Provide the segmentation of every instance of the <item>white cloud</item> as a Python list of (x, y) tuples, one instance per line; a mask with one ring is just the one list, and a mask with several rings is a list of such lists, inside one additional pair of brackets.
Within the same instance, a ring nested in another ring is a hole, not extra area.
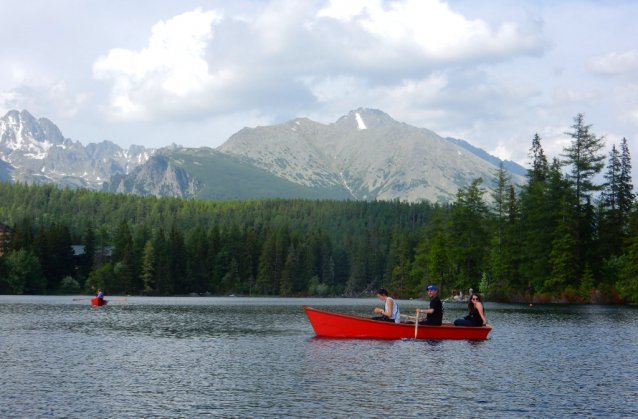
[(209, 72), (209, 66), (205, 56), (208, 43), (213, 37), (212, 25), (221, 21), (221, 14), (215, 11), (203, 11), (199, 9), (179, 15), (165, 22), (161, 21), (153, 26), (148, 46), (139, 52), (117, 48), (110, 51), (107, 56), (99, 57), (93, 67), (94, 77), (99, 80), (113, 79), (114, 84), (111, 95), (111, 106), (116, 116), (126, 119), (130, 118), (134, 119), (148, 117), (144, 100), (139, 100), (139, 95), (158, 93), (175, 98), (183, 97), (191, 93), (198, 93), (217, 78)]
[(375, 104), (384, 109), (400, 95), (408, 95), (418, 104), (426, 102), (443, 89), (447, 77), (445, 66), (457, 66), (462, 63), (474, 66), (542, 52), (546, 45), (538, 27), (531, 33), (524, 32), (516, 22), (503, 22), (496, 30), (481, 19), (467, 19), (439, 0), (405, 0), (384, 4), (380, 2), (333, 2), (326, 8), (318, 8), (314, 3), (277, 0), (255, 6), (252, 17), (225, 12), (194, 10), (155, 24), (147, 46), (139, 51), (117, 48), (98, 58), (93, 67), (94, 78), (112, 82), (110, 101), (106, 109), (112, 118), (127, 121), (147, 121), (238, 112), (260, 108), (272, 115), (304, 112), (308, 114), (332, 101), (344, 98), (360, 107)]
[(467, 60), (478, 57), (484, 59), (498, 56), (510, 58), (514, 55), (523, 54), (539, 54), (547, 46), (538, 33), (525, 33), (517, 23), (511, 21), (503, 22), (497, 30), (492, 29), (488, 23), (480, 19), (471, 20), (456, 12), (452, 11), (447, 3), (437, 0), (410, 0), (385, 3), (380, 0), (372, 1), (347, 1), (331, 0), (330, 6), (317, 12), (319, 17), (329, 17), (348, 23), (358, 24), (370, 33), (376, 36), (381, 43), (404, 44), (414, 43), (429, 58), (442, 61)]
[(633, 50), (619, 51), (613, 51), (601, 56), (596, 56), (588, 58), (586, 63), (589, 70), (595, 74), (608, 75), (616, 75), (637, 72), (638, 70), (638, 50), (632, 49)]

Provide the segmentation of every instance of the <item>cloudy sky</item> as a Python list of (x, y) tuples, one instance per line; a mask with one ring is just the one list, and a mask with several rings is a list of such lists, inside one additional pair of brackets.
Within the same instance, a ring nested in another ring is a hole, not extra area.
[(498, 155), (524, 164), (535, 131), (541, 135), (547, 155), (556, 156), (570, 140), (564, 134), (576, 113), (583, 112), (595, 135), (606, 135), (608, 147), (626, 137), (635, 156), (638, 151), (638, 1), (453, 0), (234, 1), (97, 1), (57, 0), (53, 2), (3, 0), (0, 4), (2, 47), (0, 51), (0, 112), (26, 109), (37, 117), (47, 117), (60, 127), (64, 135), (85, 144), (107, 139), (126, 147), (133, 143), (157, 148), (174, 142), (187, 146), (218, 146), (242, 127), (275, 124), (303, 116), (326, 124), (359, 107), (381, 109), (397, 120), (432, 130), (442, 135), (460, 138)]

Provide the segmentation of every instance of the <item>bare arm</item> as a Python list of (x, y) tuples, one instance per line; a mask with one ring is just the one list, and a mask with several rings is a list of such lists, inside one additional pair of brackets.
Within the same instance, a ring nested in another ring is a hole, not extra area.
[(477, 309), (483, 321), (484, 326), (486, 324), (487, 324), (486, 318), (485, 318), (483, 310), (483, 304), (477, 301), (475, 304), (475, 306)]
[(390, 299), (387, 302), (389, 312), (387, 312), (380, 308), (375, 308), (374, 311), (375, 313), (384, 315), (385, 316), (390, 317), (393, 310), (394, 301)]

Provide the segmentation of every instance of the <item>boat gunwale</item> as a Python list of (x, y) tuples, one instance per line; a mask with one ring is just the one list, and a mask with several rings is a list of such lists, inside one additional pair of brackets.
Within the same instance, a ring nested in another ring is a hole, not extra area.
[[(392, 326), (399, 326), (408, 327), (414, 330), (414, 323), (397, 323), (375, 320), (365, 317), (348, 314), (331, 312), (329, 311), (313, 308), (303, 305), (303, 307), (306, 312), (310, 310), (316, 312), (341, 317), (348, 318), (354, 320), (370, 322), (376, 324)], [(452, 323), (444, 323), (440, 326), (432, 325), (423, 325), (419, 324), (419, 328), (431, 328), (440, 329), (442, 328), (459, 330), (466, 329), (474, 330), (487, 329), (492, 329), (490, 325), (484, 326), (456, 326)]]

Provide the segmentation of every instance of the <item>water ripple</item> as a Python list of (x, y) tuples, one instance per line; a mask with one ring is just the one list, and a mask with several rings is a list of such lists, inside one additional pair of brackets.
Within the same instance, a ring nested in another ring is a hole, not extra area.
[[(403, 341), (332, 339), (315, 337), (301, 304), (345, 313), (370, 315), (378, 300), (244, 298), (153, 298), (127, 297), (127, 302), (114, 302), (105, 307), (91, 307), (87, 301), (71, 302), (72, 297), (0, 296), (0, 417), (118, 418), (265, 417), (329, 418), (334, 417), (572, 417), (577, 416), (638, 417), (638, 362), (638, 311), (636, 307), (485, 304), (488, 318), (494, 329), (487, 341)], [(446, 304), (445, 321), (464, 316), (464, 304)], [(423, 302), (399, 301), (404, 314), (427, 305)]]

